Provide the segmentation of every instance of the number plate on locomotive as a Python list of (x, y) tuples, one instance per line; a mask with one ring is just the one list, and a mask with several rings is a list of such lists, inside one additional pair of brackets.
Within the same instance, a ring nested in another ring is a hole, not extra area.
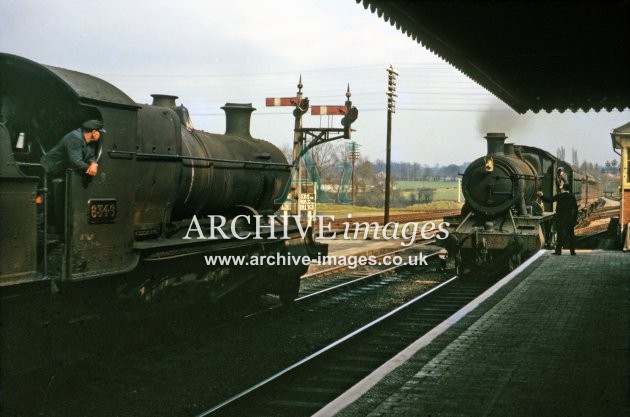
[(88, 222), (92, 224), (109, 223), (113, 223), (116, 221), (117, 211), (117, 203), (116, 199), (92, 199), (88, 201)]

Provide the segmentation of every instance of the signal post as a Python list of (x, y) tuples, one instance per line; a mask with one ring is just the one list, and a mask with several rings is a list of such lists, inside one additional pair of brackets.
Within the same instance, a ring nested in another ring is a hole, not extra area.
[(346, 100), (344, 105), (326, 105), (312, 106), (311, 115), (328, 116), (343, 116), (341, 122), (342, 128), (328, 127), (311, 128), (302, 126), (302, 117), (309, 109), (309, 98), (304, 98), (302, 93), (303, 83), (300, 75), (296, 97), (282, 98), (266, 98), (266, 106), (294, 106), (293, 114), (295, 118), (294, 129), (293, 154), (293, 165), (292, 186), (290, 195), (297, 203), (294, 211), (292, 206), (292, 214), (300, 214), (299, 205), (303, 193), (302, 186), (303, 173), (301, 159), (308, 150), (318, 145), (339, 139), (351, 139), (351, 125), (358, 117), (358, 109), (352, 105), (349, 84), (346, 93)]

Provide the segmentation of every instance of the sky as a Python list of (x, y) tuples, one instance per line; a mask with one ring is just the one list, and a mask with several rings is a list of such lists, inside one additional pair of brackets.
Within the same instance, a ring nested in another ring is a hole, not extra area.
[[(294, 97), (301, 75), (304, 93), (312, 105), (343, 105), (348, 84), (353, 104), (360, 112), (351, 138), (360, 144), (360, 153), (371, 160), (385, 159), (387, 115), (387, 66), (392, 65), (398, 73), (396, 111), (392, 119), (392, 160), (432, 165), (469, 162), (484, 154), (486, 149), (483, 137), (486, 132), (505, 132), (511, 142), (544, 148), (554, 155), (559, 146), (565, 147), (568, 158), (576, 148), (579, 160), (601, 163), (617, 157), (611, 146), (610, 131), (630, 121), (630, 112), (527, 113), (521, 116), (466, 76), (353, 0), (182, 0), (0, 0), (0, 52), (15, 54), (41, 63), (91, 74), (110, 82), (138, 103), (151, 103), (153, 93), (177, 95), (177, 103), (188, 107), (195, 128), (218, 133), (225, 132), (224, 112), (219, 108), (227, 102), (250, 103), (257, 109), (252, 115), (251, 130), (253, 137), (268, 140), (282, 148), (292, 144), (294, 118), (289, 107), (265, 107), (265, 97)], [(302, 120), (305, 127), (340, 127), (340, 118), (309, 115)]]

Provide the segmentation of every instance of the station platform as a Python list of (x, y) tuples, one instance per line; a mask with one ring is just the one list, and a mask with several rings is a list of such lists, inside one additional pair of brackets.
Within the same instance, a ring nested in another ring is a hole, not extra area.
[(562, 256), (553, 256), (550, 251), (541, 251), (482, 295), (318, 412), (313, 416), (370, 417), (428, 416), (434, 417), (491, 416), (588, 416), (611, 417), (630, 416), (630, 255), (620, 251), (578, 251), (577, 256), (570, 256), (566, 250)]

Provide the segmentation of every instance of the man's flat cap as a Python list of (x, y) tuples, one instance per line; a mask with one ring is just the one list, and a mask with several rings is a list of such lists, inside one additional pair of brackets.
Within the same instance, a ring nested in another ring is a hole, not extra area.
[(89, 131), (96, 130), (103, 132), (106, 132), (102, 121), (96, 119), (92, 119), (85, 122), (81, 125), (82, 129)]

